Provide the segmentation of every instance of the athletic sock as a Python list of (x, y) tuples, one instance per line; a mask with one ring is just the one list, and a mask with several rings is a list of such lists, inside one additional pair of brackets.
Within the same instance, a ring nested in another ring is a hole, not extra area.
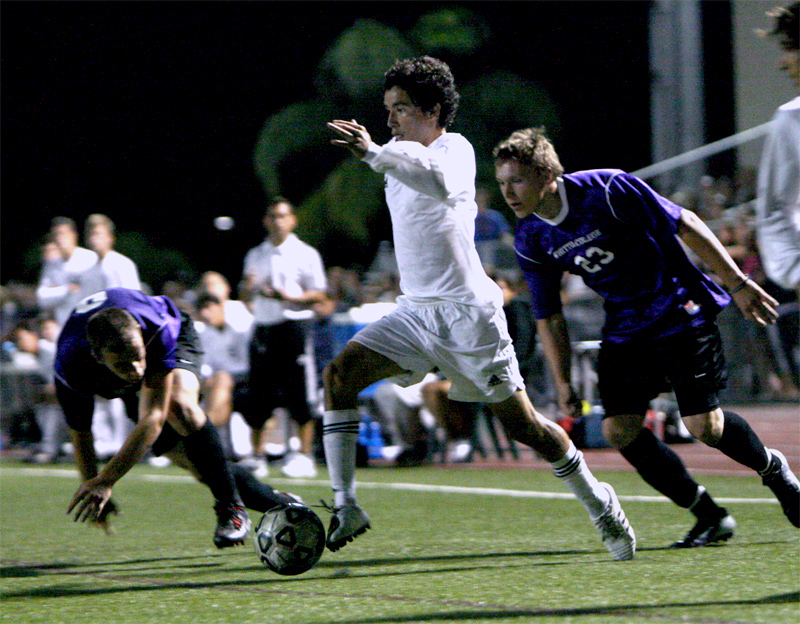
[(187, 457), (194, 467), (204, 484), (209, 488), (217, 503), (223, 507), (227, 507), (235, 503), (241, 503), (233, 478), (228, 467), (216, 428), (207, 417), (205, 424), (197, 431), (183, 438), (182, 442)]
[(325, 411), (323, 419), (323, 443), (331, 485), (334, 495), (334, 506), (339, 507), (349, 503), (355, 503), (355, 480), (357, 441), (360, 421), (360, 416), (357, 409)]
[(709, 518), (716, 520), (723, 518), (727, 515), (727, 509), (718, 506), (703, 486), (699, 486), (696, 498), (689, 508), (689, 511), (695, 515), (699, 519)]
[(270, 486), (261, 482), (248, 469), (229, 461), (228, 466), (229, 470), (233, 477), (237, 489), (241, 497), (242, 502), (245, 507), (263, 513), (276, 506), (287, 502), (288, 497), (278, 493)]
[(723, 411), (724, 419), (724, 425), (722, 434), (716, 446), (722, 453), (741, 464), (750, 468), (759, 473), (767, 469), (771, 461), (771, 457), (764, 445), (745, 419), (733, 412)]
[(600, 487), (599, 482), (590, 471), (583, 458), (583, 454), (577, 450), (572, 441), (563, 458), (551, 463), (555, 475), (562, 480), (588, 511), (592, 518), (597, 518), (604, 512), (609, 503), (609, 496), (606, 490)]
[(688, 509), (696, 500), (700, 487), (690, 475), (680, 457), (666, 444), (660, 440), (648, 428), (643, 428), (632, 442), (619, 450), (620, 454), (634, 467), (645, 482), (679, 506)]

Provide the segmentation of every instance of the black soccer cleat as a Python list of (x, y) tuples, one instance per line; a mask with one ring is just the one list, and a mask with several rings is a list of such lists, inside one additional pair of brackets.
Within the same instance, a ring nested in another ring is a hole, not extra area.
[(725, 512), (724, 516), (715, 519), (699, 518), (694, 526), (683, 539), (672, 544), (671, 548), (679, 549), (701, 547), (724, 542), (733, 537), (735, 529), (737, 525), (733, 517)]
[(777, 450), (769, 449), (772, 457), (769, 467), (762, 475), (762, 483), (771, 489), (780, 503), (784, 513), (793, 526), (800, 528), (800, 482), (792, 472), (784, 455)]

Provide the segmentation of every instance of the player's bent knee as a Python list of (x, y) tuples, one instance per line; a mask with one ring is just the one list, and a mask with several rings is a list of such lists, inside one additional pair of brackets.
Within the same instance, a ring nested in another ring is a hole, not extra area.
[(722, 434), (723, 424), (723, 418), (719, 417), (713, 412), (709, 413), (683, 417), (683, 422), (692, 436), (704, 443), (711, 446), (716, 446)]

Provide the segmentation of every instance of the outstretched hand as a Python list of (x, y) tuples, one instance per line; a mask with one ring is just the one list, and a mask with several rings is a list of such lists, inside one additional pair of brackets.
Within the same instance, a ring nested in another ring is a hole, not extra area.
[(360, 159), (365, 155), (371, 142), (371, 138), (365, 127), (359, 124), (354, 120), (349, 121), (341, 120), (336, 120), (327, 123), (328, 128), (332, 130), (338, 138), (331, 139), (331, 144), (344, 147), (350, 150), (354, 155)]
[(775, 323), (778, 317), (777, 309), (778, 303), (775, 299), (768, 294), (752, 279), (748, 278), (739, 290), (731, 295), (736, 304), (745, 316), (763, 326)]
[(96, 477), (82, 483), (73, 497), (67, 511), (68, 515), (74, 511), (73, 521), (89, 522), (101, 528), (109, 535), (113, 532), (110, 522), (110, 515), (118, 513), (118, 506), (110, 499), (112, 488), (99, 482)]

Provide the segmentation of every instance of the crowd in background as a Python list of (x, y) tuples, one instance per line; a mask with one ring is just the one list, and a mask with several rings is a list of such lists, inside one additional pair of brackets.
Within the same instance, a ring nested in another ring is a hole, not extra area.
[[(223, 274), (209, 269), (197, 280), (175, 277), (155, 293), (140, 280), (135, 263), (114, 250), (115, 230), (112, 219), (95, 213), (83, 225), (83, 247), (78, 224), (65, 217), (55, 217), (41, 250), (41, 277), (37, 284), (3, 286), (2, 301), (3, 376), (2, 447), (24, 449), (29, 462), (52, 463), (69, 452), (66, 428), (54, 395), (52, 364), (59, 329), (80, 299), (111, 286), (129, 288), (168, 296), (196, 322), (205, 348), (203, 407), (221, 431), (228, 452), (264, 476), (268, 458), (288, 454), (289, 447), (269, 441), (290, 439), (281, 430), (276, 439), (276, 418), (251, 426), (248, 456), (238, 456), (229, 432), (232, 414), (249, 410), (251, 349), (257, 320), (253, 315), (254, 298), (245, 294), (245, 282), (232, 284)], [(779, 324), (765, 329), (745, 321), (733, 305), (720, 318), (730, 372), (727, 400), (798, 400), (800, 377), (798, 369), (798, 304), (796, 295), (768, 281), (761, 264), (754, 228), (754, 171), (743, 169), (735, 179), (703, 177), (697, 189), (672, 193), (674, 202), (701, 215), (744, 270), (781, 303)], [(325, 295), (305, 306), (311, 312), (304, 321), (300, 361), (305, 378), (310, 415), (317, 420), (321, 412), (320, 372), (356, 329), (386, 311), (400, 293), (397, 267), (391, 242), (381, 242), (368, 269), (335, 266), (325, 267)], [(436, 445), (431, 430), (449, 442), (441, 456), (454, 461), (468, 460), (476, 449), (475, 424), (481, 416), (480, 406), (465, 416), (442, 408), (443, 380), (433, 375), (409, 390), (387, 382), (364, 397), (371, 418), (381, 425), (383, 441), (397, 452), (388, 456), (400, 465), (412, 465), (430, 458)], [(492, 191), (480, 188), (477, 195), (476, 247), (487, 270), (504, 290), (510, 327), (532, 400), (543, 412), (557, 418), (554, 395), (536, 338), (535, 327), (513, 251), (513, 230), (501, 212), (491, 209)], [(603, 321), (602, 301), (577, 278), (568, 278), (563, 285), (564, 310), (575, 340), (586, 344), (600, 340)], [(108, 458), (118, 451), (132, 426), (119, 402), (97, 399), (93, 429), (98, 457)], [(296, 426), (294, 433), (304, 439), (294, 456), (303, 462), (284, 461), (284, 475), (303, 477), (313, 476), (319, 448), (318, 430), (301, 434)]]

